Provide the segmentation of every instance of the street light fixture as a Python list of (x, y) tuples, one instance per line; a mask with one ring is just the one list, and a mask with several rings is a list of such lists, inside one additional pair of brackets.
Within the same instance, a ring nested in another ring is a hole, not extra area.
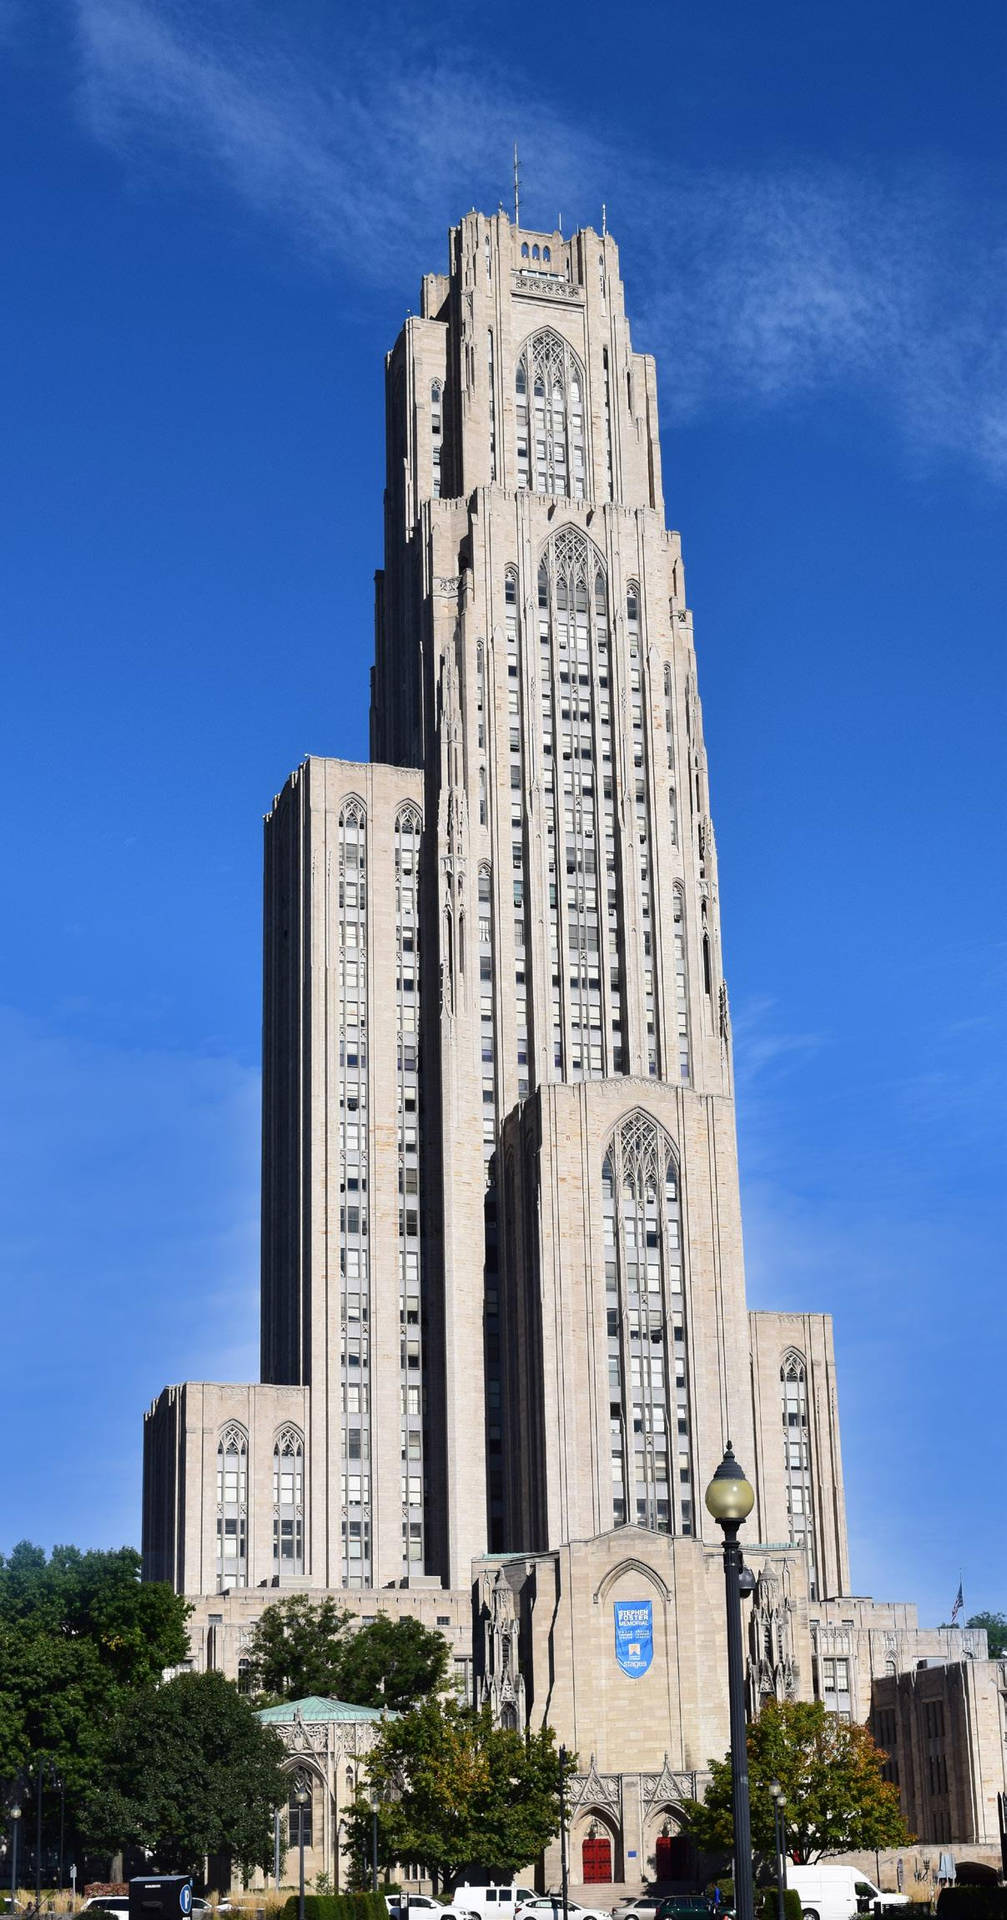
[(22, 1811), (20, 1804), (16, 1803), (10, 1809), (12, 1825), (12, 1858), (11, 1881), (11, 1903), (12, 1913), (16, 1912), (17, 1904), (17, 1868), (19, 1825)]
[(304, 1859), (304, 1812), (310, 1798), (310, 1791), (304, 1776), (299, 1775), (294, 1795), (298, 1810), (299, 1872), (299, 1895), (298, 1920), (305, 1920), (305, 1882)]
[(755, 1495), (728, 1442), (725, 1454), (706, 1491), (705, 1500), (708, 1511), (722, 1528), (727, 1622), (728, 1678), (734, 1843), (734, 1889), (736, 1920), (754, 1920), (750, 1804), (745, 1703), (740, 1578), (743, 1563), (737, 1531), (752, 1511)]
[(785, 1802), (785, 1792), (778, 1780), (774, 1780), (769, 1783), (769, 1791), (774, 1805), (774, 1833), (777, 1862), (778, 1920), (785, 1920), (786, 1860), (786, 1836), (784, 1806)]

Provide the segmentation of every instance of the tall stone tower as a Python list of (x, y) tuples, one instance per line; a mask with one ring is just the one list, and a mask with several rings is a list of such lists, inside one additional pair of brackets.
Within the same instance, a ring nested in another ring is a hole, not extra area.
[[(369, 764), (310, 758), (276, 799), (266, 830), (262, 1336), (262, 1387), (224, 1423), (229, 1401), (161, 1402), (149, 1473), (150, 1538), (198, 1534), (198, 1576), (190, 1542), (155, 1564), (208, 1590), (216, 1537), (216, 1583), (376, 1588), (424, 1581), (463, 1590), (480, 1554), (541, 1551), (629, 1526), (696, 1542), (715, 1538), (701, 1495), (729, 1436), (758, 1485), (760, 1538), (802, 1547), (813, 1593), (842, 1585), (846, 1552), (830, 1331), (746, 1313), (728, 1019), (705, 748), (679, 536), (665, 527), (654, 362), (632, 349), (615, 242), (586, 228), (568, 240), (471, 213), (450, 234), (449, 273), (424, 277), (420, 306), (388, 355), (385, 565), (378, 577)], [(197, 1520), (168, 1507), (166, 1448), (207, 1486), (216, 1460), (215, 1537), (207, 1491)]]

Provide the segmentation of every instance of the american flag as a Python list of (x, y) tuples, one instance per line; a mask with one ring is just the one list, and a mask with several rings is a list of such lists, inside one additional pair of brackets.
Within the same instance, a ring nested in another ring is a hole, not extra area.
[(963, 1598), (963, 1589), (961, 1579), (951, 1613), (951, 1620), (950, 1624), (953, 1626), (957, 1620), (958, 1614), (962, 1611), (964, 1603)]

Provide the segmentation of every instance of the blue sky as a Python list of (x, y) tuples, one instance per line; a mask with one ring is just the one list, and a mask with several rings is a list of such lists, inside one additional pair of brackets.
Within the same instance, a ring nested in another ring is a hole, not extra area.
[(510, 202), (510, 145), (520, 140), (527, 222), (608, 222), (620, 243), (636, 346), (658, 354), (669, 518), (682, 532), (700, 659), (734, 1022), (751, 1303), (835, 1312), (855, 1591), (919, 1599), (924, 1620), (945, 1618), (962, 1571), (967, 1609), (1007, 1606), (1007, 1560), (987, 1469), (1001, 1454), (1004, 1366), (1002, 758), (1007, 401), (1003, 141), (1007, 23), (1000, 5), (734, 5), (510, 6), (463, 6), (351, 9), (338, 1), (0, 0), (4, 198), (12, 233), (0, 320), (5, 392), (0, 454), (7, 930), (0, 985), (4, 1405), (8, 1440), (0, 1550), (20, 1537), (114, 1544), (139, 1538), (140, 1411), (168, 1379), (256, 1376), (260, 816), (305, 752), (364, 756), (373, 569), (381, 561), (382, 358), (460, 211)]

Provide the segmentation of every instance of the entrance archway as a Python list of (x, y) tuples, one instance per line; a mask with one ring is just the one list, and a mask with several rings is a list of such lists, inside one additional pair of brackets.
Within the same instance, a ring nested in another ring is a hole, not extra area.
[(612, 1884), (612, 1844), (610, 1836), (606, 1833), (599, 1832), (593, 1835), (587, 1834), (582, 1843), (582, 1884)]

